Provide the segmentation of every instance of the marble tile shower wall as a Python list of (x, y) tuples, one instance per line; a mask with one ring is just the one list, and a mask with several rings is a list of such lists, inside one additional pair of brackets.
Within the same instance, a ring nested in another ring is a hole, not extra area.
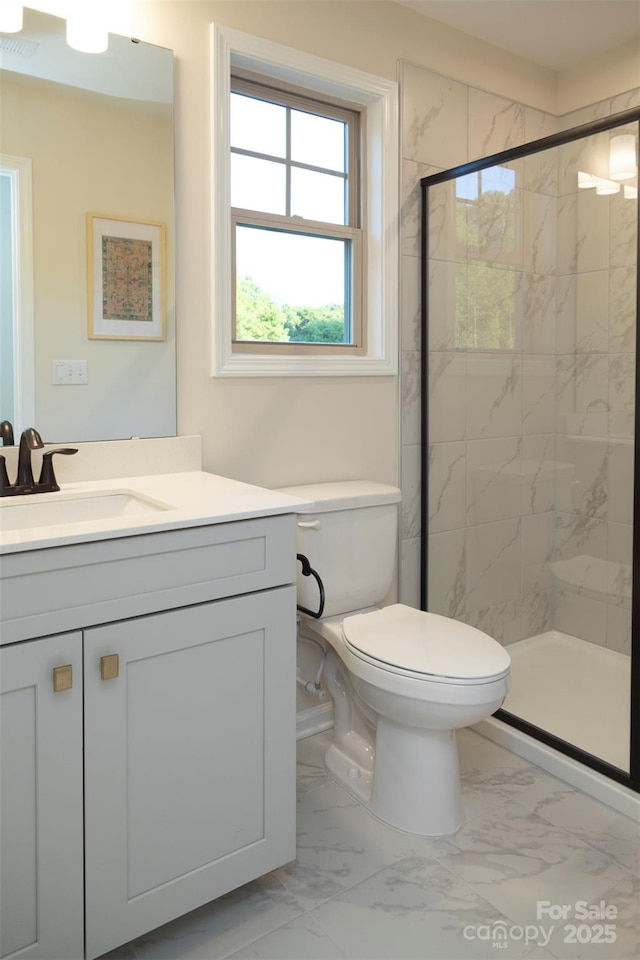
[[(632, 307), (635, 276), (626, 211), (609, 214), (606, 235), (589, 261), (590, 240), (580, 246), (581, 262), (576, 261), (576, 218), (580, 209), (580, 228), (603, 215), (565, 185), (567, 159), (555, 153), (527, 158), (516, 165), (523, 238), (520, 261), (510, 264), (509, 295), (521, 306), (512, 344), (504, 351), (456, 348), (454, 312), (462, 294), (471, 304), (484, 283), (498, 290), (505, 273), (504, 252), (488, 243), (480, 266), (461, 264), (456, 254), (454, 194), (447, 184), (432, 190), (430, 300), (439, 306), (430, 316), (430, 581), (430, 609), (471, 622), (507, 643), (554, 627), (623, 649), (628, 642), (627, 584), (623, 584), (629, 547), (630, 443), (620, 436), (628, 418), (634, 356)], [(640, 90), (571, 116), (559, 118), (405, 63), (401, 75), (403, 132), (402, 283), (402, 517), (401, 600), (419, 604), (420, 466), (420, 177), (640, 104)], [(594, 573), (593, 563), (583, 561), (581, 591), (553, 589), (548, 563), (578, 557), (619, 559), (616, 602), (608, 605), (590, 597), (583, 581)], [(586, 441), (587, 423), (577, 424), (575, 414), (606, 410), (606, 427)]]
[[(637, 204), (620, 193), (601, 197), (592, 190), (576, 191), (577, 170), (595, 170), (600, 157), (608, 157), (609, 133), (563, 146), (559, 152), (561, 176), (558, 184), (557, 293), (557, 459), (574, 472), (570, 483), (558, 486), (556, 496), (557, 524), (552, 567), (562, 575), (554, 595), (554, 627), (621, 652), (630, 652), (631, 608), (633, 451), (636, 311)], [(616, 134), (635, 130), (619, 128)]]

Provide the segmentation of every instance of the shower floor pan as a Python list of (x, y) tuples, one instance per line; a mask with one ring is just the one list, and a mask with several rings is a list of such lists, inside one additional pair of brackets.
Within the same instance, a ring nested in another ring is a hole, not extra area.
[(630, 657), (557, 631), (551, 631), (511, 644), (507, 648), (512, 660), (511, 689), (503, 705), (505, 710), (625, 771), (629, 770), (630, 701)]

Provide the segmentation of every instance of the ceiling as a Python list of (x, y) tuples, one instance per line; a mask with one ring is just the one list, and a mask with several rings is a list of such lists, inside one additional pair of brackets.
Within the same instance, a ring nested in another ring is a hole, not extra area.
[(607, 53), (634, 40), (640, 43), (640, 0), (396, 0), (420, 13), (555, 71), (567, 69), (598, 55)]

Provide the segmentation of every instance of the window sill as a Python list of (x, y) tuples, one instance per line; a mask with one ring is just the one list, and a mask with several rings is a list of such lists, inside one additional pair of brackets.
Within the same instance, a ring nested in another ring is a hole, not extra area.
[(321, 376), (370, 376), (393, 375), (397, 374), (397, 364), (395, 358), (374, 357), (370, 355), (360, 356), (283, 356), (233, 353), (229, 352), (216, 366), (215, 376), (224, 377), (298, 377)]

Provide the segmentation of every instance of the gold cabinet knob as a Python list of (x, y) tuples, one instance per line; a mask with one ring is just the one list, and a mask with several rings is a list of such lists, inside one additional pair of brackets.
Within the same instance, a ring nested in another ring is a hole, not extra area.
[(100, 662), (101, 679), (103, 680), (116, 679), (119, 675), (119, 656), (116, 654), (101, 657)]
[(67, 664), (54, 667), (52, 672), (54, 693), (58, 693), (72, 688), (73, 677), (72, 672), (72, 664)]

